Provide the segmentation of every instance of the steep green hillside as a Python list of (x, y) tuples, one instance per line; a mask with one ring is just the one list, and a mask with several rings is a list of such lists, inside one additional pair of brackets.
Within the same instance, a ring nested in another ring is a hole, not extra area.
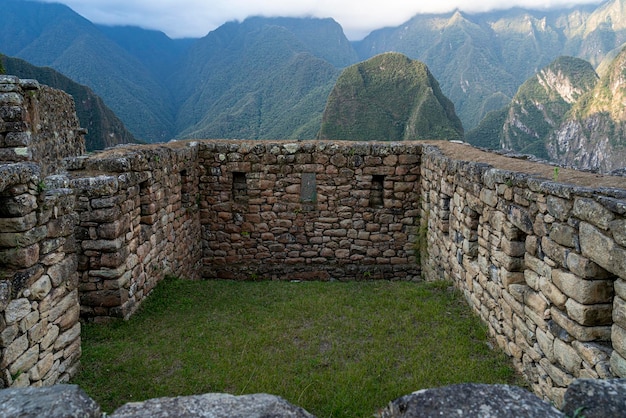
[(463, 135), (463, 129), (460, 121), (454, 111), (454, 105), (442, 94), (437, 82), (424, 64), (397, 53), (386, 53), (346, 68), (339, 77), (330, 95), (323, 115), (319, 138), (324, 139), (375, 140), (442, 139), (460, 139)]
[(626, 0), (610, 0), (598, 6), (588, 5), (542, 11), (518, 9), (471, 14), (460, 12), (432, 15), (419, 15), (397, 27), (375, 31), (354, 46), (362, 60), (386, 51), (398, 51), (423, 62), (429, 67), (441, 85), (442, 90), (453, 102), (466, 130), (472, 130), (491, 110), (497, 110), (509, 103), (519, 86), (527, 79), (561, 55), (569, 55), (585, 59), (597, 65), (605, 55), (626, 41)]
[(82, 127), (89, 131), (85, 137), (87, 151), (101, 149), (119, 144), (136, 142), (135, 138), (126, 129), (124, 125), (117, 117), (92, 90), (71, 80), (53, 69), (34, 66), (23, 60), (0, 55), (0, 74), (3, 66), (7, 74), (15, 75), (21, 78), (30, 78), (35, 79), (42, 83), (66, 92), (74, 97), (77, 115)]
[(560, 57), (521, 85), (510, 104), (498, 112), (488, 115), (477, 128), (466, 135), (466, 141), (476, 145), (514, 150), (522, 153), (531, 154), (544, 159), (549, 159), (546, 143), (547, 138), (561, 123), (569, 110), (579, 97), (594, 87), (598, 77), (593, 68), (586, 60), (570, 57)]
[[(232, 22), (222, 26), (194, 44), (172, 81), (180, 86), (178, 97), (180, 104), (177, 122), (180, 138), (195, 138), (208, 137), (257, 139), (274, 138), (310, 139), (316, 136), (327, 97), (340, 71), (325, 59), (314, 54), (324, 44), (341, 44), (345, 37), (334, 20), (304, 19), (303, 28), (317, 23), (323, 28), (331, 27), (329, 38), (322, 41), (277, 24), (284, 20), (253, 18), (240, 23)], [(337, 61), (337, 57), (333, 58), (325, 52), (328, 58)], [(346, 54), (352, 51), (351, 47), (346, 50)], [(289, 23), (294, 19), (285, 19)]]
[(549, 155), (552, 160), (582, 168), (605, 172), (626, 167), (626, 109), (624, 105), (626, 101), (626, 48), (624, 48), (611, 63), (593, 89), (580, 96), (561, 124), (548, 136), (546, 144)]
[(174, 110), (161, 80), (156, 80), (140, 61), (106, 36), (93, 24), (64, 5), (15, 0), (3, 0), (0, 16), (0, 44), (4, 54), (24, 59), (37, 66), (49, 66), (76, 81), (92, 88), (121, 119), (136, 137), (149, 141), (166, 140), (173, 136)]
[(188, 49), (197, 39), (172, 39), (167, 36), (163, 32), (143, 29), (131, 26), (109, 26), (97, 25), (97, 28), (106, 36), (126, 51), (132, 56), (140, 61), (156, 80), (162, 80), (169, 79), (173, 73), (179, 70), (180, 61)]

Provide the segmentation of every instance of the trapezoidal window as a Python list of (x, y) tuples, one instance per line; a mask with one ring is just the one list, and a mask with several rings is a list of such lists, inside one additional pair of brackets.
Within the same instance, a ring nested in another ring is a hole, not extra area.
[(373, 175), (371, 185), (369, 203), (370, 208), (383, 208), (384, 184), (385, 175)]
[(236, 202), (247, 202), (248, 196), (246, 172), (233, 172), (232, 190), (233, 200)]
[(302, 173), (301, 180), (300, 196), (300, 200), (302, 204), (302, 209), (306, 211), (311, 211), (315, 210), (317, 201), (316, 173)]

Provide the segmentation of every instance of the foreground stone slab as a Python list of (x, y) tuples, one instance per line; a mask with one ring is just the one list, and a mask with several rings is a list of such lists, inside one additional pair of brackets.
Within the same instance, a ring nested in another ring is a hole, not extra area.
[(4, 417), (37, 418), (43, 417), (50, 418), (100, 418), (102, 414), (99, 405), (84, 392), (79, 386), (62, 384), (53, 386), (38, 388), (31, 387), (27, 388), (15, 388), (0, 390), (0, 416)]
[(170, 398), (163, 398), (151, 399), (144, 402), (129, 403), (117, 409), (109, 418), (163, 418), (168, 417), (189, 418), (193, 417), (222, 418), (316, 418), (302, 408), (292, 405), (282, 398), (267, 394), (254, 394), (238, 396), (221, 393), (211, 393), (209, 394)]
[(606, 380), (590, 379), (578, 379), (571, 384), (565, 394), (564, 400), (563, 411), (568, 417), (581, 416), (588, 418), (600, 418), (623, 417), (626, 413), (626, 380), (622, 379), (610, 379)]
[(397, 418), (460, 417), (494, 418), (523, 417), (535, 418), (540, 417), (566, 417), (560, 411), (531, 393), (519, 387), (504, 385), (470, 384), (454, 385), (438, 388), (420, 390), (412, 394), (406, 395), (393, 401), (383, 410), (379, 414), (379, 418)]

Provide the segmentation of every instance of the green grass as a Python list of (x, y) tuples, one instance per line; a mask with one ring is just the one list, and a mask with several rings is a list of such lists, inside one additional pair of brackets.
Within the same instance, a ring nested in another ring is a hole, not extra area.
[(166, 279), (131, 320), (104, 325), (86, 324), (83, 330), (82, 370), (74, 380), (109, 412), (127, 402), (157, 397), (223, 392), (237, 395), (262, 392), (278, 395), (320, 417), (369, 417), (393, 399), (419, 389), (463, 382), (520, 383), (504, 354), (489, 350), (485, 329), (455, 291), (450, 291), (446, 283), (364, 282), (263, 282), (189, 281)]

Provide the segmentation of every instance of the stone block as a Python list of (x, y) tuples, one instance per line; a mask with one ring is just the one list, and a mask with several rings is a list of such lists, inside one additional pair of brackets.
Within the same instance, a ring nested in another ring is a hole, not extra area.
[(548, 237), (544, 236), (541, 241), (541, 248), (544, 254), (558, 266), (564, 266), (566, 262), (566, 258), (569, 251), (568, 249), (560, 245)]
[(573, 227), (569, 225), (561, 223), (555, 223), (551, 226), (549, 237), (556, 243), (566, 247), (572, 248), (576, 248), (578, 245), (578, 237), (577, 230)]
[(550, 278), (552, 273), (552, 268), (546, 263), (538, 258), (526, 253), (524, 257), (524, 264), (526, 268), (531, 270), (544, 277)]
[(612, 326), (611, 338), (611, 342), (614, 349), (619, 352), (622, 357), (626, 357), (626, 329), (616, 324)]
[(554, 342), (554, 337), (549, 333), (543, 330), (538, 328), (536, 331), (536, 337), (539, 347), (545, 356), (550, 362), (554, 362), (555, 359), (554, 354), (554, 350), (553, 346)]
[(564, 342), (560, 339), (556, 338), (554, 341), (554, 355), (557, 362), (565, 368), (565, 370), (574, 375), (578, 372), (582, 364), (582, 360), (574, 348), (569, 344)]
[(3, 406), (3, 413), (8, 417), (46, 417), (50, 418), (73, 417), (98, 418), (102, 415), (100, 407), (81, 389), (75, 385), (66, 385), (62, 384), (43, 388), (11, 388), (0, 391), (0, 402)]
[(572, 298), (578, 303), (587, 305), (608, 303), (612, 302), (613, 294), (613, 280), (586, 280), (566, 271), (557, 269), (552, 271), (552, 281), (564, 294)]
[(549, 403), (540, 399), (529, 392), (519, 387), (503, 385), (490, 385), (469, 383), (429, 389), (423, 389), (395, 400), (379, 413), (379, 416), (387, 418), (440, 417), (460, 416), (465, 417), (480, 417), (484, 416), (499, 417), (563, 417), (562, 413)]
[(19, 298), (11, 301), (8, 305), (4, 313), (5, 320), (8, 325), (18, 322), (31, 312), (31, 302), (26, 298)]
[(614, 259), (615, 242), (595, 227), (585, 222), (581, 222), (580, 227), (580, 238), (582, 254), (598, 264), (607, 270), (617, 274), (613, 265)]
[(555, 323), (575, 339), (576, 339), (582, 342), (599, 341), (611, 341), (611, 326), (583, 326), (572, 320), (564, 313), (555, 307), (550, 308), (551, 316)]
[(560, 198), (555, 196), (549, 195), (547, 198), (547, 207), (548, 213), (558, 220), (562, 221), (566, 221), (569, 217), (574, 203), (570, 200)]
[(524, 208), (514, 205), (510, 205), (507, 212), (507, 219), (514, 225), (522, 231), (527, 234), (533, 234), (533, 222), (527, 210)]
[(603, 279), (608, 278), (611, 276), (609, 272), (604, 269), (597, 264), (585, 257), (575, 252), (568, 252), (566, 260), (566, 267), (573, 273), (585, 279)]
[(592, 199), (586, 198), (576, 198), (573, 207), (573, 215), (579, 219), (590, 223), (604, 230), (608, 230), (610, 222), (614, 219), (615, 215), (603, 206)]
[(28, 372), (30, 368), (34, 366), (37, 362), (39, 358), (39, 346), (36, 345), (31, 347), (11, 364), (9, 368), (9, 372), (13, 375), (16, 375), (21, 372)]
[(548, 308), (548, 302), (545, 298), (541, 293), (529, 290), (525, 294), (524, 302), (526, 306), (538, 315), (543, 317), (545, 313)]
[(612, 350), (609, 344), (604, 344), (589, 342), (572, 341), (572, 346), (586, 363), (593, 367), (600, 363), (609, 361)]
[(623, 355), (622, 357), (615, 349), (611, 355), (610, 363), (611, 371), (618, 377), (622, 378), (626, 378), (626, 360)]
[(3, 368), (5, 368), (11, 364), (24, 353), (26, 352), (29, 347), (28, 339), (26, 334), (24, 334), (19, 337), (15, 339), (12, 343), (7, 346), (3, 353), (2, 362), (0, 365)]
[(609, 325), (612, 323), (612, 316), (613, 304), (599, 304), (587, 305), (581, 304), (572, 299), (568, 299), (565, 305), (566, 311), (569, 317), (580, 324), (586, 326)]
[(557, 366), (553, 364), (545, 358), (540, 359), (540, 364), (542, 367), (550, 377), (556, 386), (564, 388), (570, 385), (573, 380), (573, 376), (568, 373)]
[(553, 304), (557, 307), (562, 310), (565, 308), (565, 304), (568, 298), (565, 294), (559, 290), (559, 288), (552, 283), (552, 281), (542, 276), (539, 280), (539, 288), (545, 297)]
[(609, 228), (615, 241), (621, 246), (626, 247), (626, 219), (620, 219), (609, 222)]

